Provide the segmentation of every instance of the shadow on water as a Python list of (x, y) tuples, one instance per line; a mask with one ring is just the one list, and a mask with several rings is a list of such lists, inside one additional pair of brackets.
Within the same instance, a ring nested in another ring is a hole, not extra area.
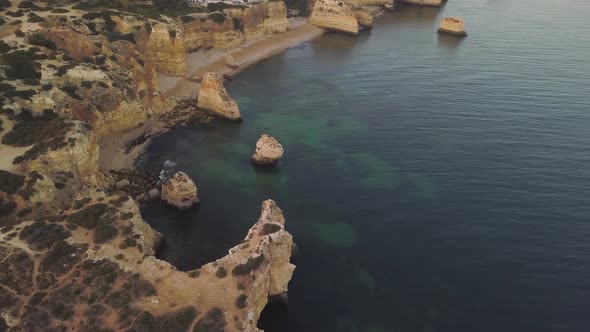
[(465, 38), (466, 37), (455, 36), (443, 33), (438, 33), (438, 40), (437, 38), (438, 46), (441, 47), (453, 50), (458, 48), (463, 42)]

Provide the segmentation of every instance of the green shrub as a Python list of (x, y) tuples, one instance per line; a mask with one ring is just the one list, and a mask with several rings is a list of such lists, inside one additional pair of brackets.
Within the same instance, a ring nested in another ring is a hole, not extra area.
[(51, 13), (69, 13), (70, 11), (68, 9), (62, 8), (56, 8), (52, 10)]
[(220, 12), (224, 10), (225, 9), (234, 8), (238, 8), (243, 9), (247, 7), (242, 5), (227, 4), (222, 2), (219, 2), (215, 3), (208, 3), (207, 6), (207, 11), (210, 12), (215, 12), (219, 11)]
[(5, 73), (8, 79), (26, 79), (30, 78), (35, 79), (40, 79), (41, 77), (40, 64), (34, 61), (47, 57), (45, 56), (37, 55), (33, 52), (20, 50), (9, 53), (3, 54), (0, 57), (0, 65), (6, 65)]
[(225, 20), (225, 16), (221, 13), (213, 13), (208, 15), (209, 19), (210, 19), (214, 22), (219, 24), (223, 24)]
[(30, 13), (27, 22), (32, 23), (37, 23), (44, 22), (44, 19), (40, 16), (34, 13)]
[(57, 49), (56, 45), (43, 34), (39, 32), (36, 32), (32, 34), (27, 38), (30, 44), (40, 46), (42, 46), (52, 50), (56, 50)]

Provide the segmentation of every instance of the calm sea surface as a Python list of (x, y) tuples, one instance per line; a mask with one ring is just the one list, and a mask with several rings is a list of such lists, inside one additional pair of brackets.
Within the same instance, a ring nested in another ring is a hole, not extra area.
[[(259, 63), (226, 85), (241, 107), (243, 124), (224, 123), (210, 130), (177, 129), (157, 138), (144, 157), (143, 166), (157, 170), (169, 158), (196, 180), (201, 196), (201, 208), (184, 214), (157, 205), (143, 211), (148, 222), (167, 236), (168, 243), (161, 256), (182, 269), (192, 269), (222, 256), (245, 236), (247, 229), (258, 219), (262, 199), (274, 198), (285, 212), (287, 227), (300, 247), (300, 255), (290, 287), (288, 309), (275, 308), (264, 314), (261, 325), (267, 331), (445, 331), (575, 331), (590, 332), (590, 3), (585, 0), (452, 0), (443, 8), (403, 8), (378, 18), (373, 30), (354, 37), (330, 34)], [(287, 152), (276, 171), (256, 172), (248, 160), (261, 133), (277, 136)], [(442, 16), (464, 16), (470, 36), (463, 40), (437, 35), (436, 28)]]

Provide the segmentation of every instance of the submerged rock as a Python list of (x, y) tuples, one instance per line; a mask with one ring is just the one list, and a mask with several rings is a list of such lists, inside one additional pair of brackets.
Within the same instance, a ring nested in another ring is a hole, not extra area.
[(179, 171), (162, 185), (161, 199), (168, 204), (179, 209), (186, 209), (190, 208), (199, 202), (197, 188), (195, 184), (187, 174), (181, 171)]
[(445, 33), (454, 35), (459, 36), (467, 36), (465, 29), (464, 19), (459, 18), (455, 17), (446, 17), (441, 21), (440, 26), (438, 30), (439, 33)]
[(253, 154), (251, 159), (256, 165), (265, 166), (272, 166), (277, 164), (279, 160), (282, 156), (284, 152), (282, 145), (274, 138), (266, 134), (261, 136), (256, 145), (255, 153)]
[(241, 115), (237, 103), (228, 94), (223, 85), (223, 78), (219, 73), (209, 72), (204, 75), (199, 92), (198, 97), (197, 107), (205, 110), (217, 116), (227, 119), (235, 121), (241, 120)]

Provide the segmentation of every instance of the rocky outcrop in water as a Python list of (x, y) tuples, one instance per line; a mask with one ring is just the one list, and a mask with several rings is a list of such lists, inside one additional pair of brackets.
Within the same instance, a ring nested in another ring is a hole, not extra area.
[(254, 164), (261, 166), (271, 166), (276, 165), (284, 153), (283, 147), (275, 138), (268, 135), (264, 134), (259, 139), (256, 144), (255, 152), (251, 158)]
[(345, 2), (334, 0), (316, 0), (312, 7), (311, 14), (309, 18), (309, 23), (321, 28), (352, 34), (358, 34), (358, 23), (353, 12)]
[(243, 10), (240, 16), (240, 21), (243, 27), (243, 31), (247, 38), (266, 33), (268, 34), (281, 32), (285, 32), (289, 26), (289, 22), (287, 18), (287, 9), (283, 1), (276, 1), (272, 2), (265, 2), (253, 5)]
[(195, 184), (192, 180), (186, 173), (179, 171), (164, 183), (162, 185), (161, 199), (169, 205), (179, 209), (188, 209), (199, 203), (197, 188)]
[(235, 121), (241, 120), (241, 115), (237, 104), (228, 94), (223, 85), (223, 78), (219, 73), (209, 72), (204, 75), (198, 95), (197, 107), (212, 113), (213, 115)]
[(458, 36), (467, 36), (465, 28), (464, 20), (460, 18), (454, 17), (446, 17), (441, 21), (440, 26), (438, 30), (439, 33), (445, 33)]

